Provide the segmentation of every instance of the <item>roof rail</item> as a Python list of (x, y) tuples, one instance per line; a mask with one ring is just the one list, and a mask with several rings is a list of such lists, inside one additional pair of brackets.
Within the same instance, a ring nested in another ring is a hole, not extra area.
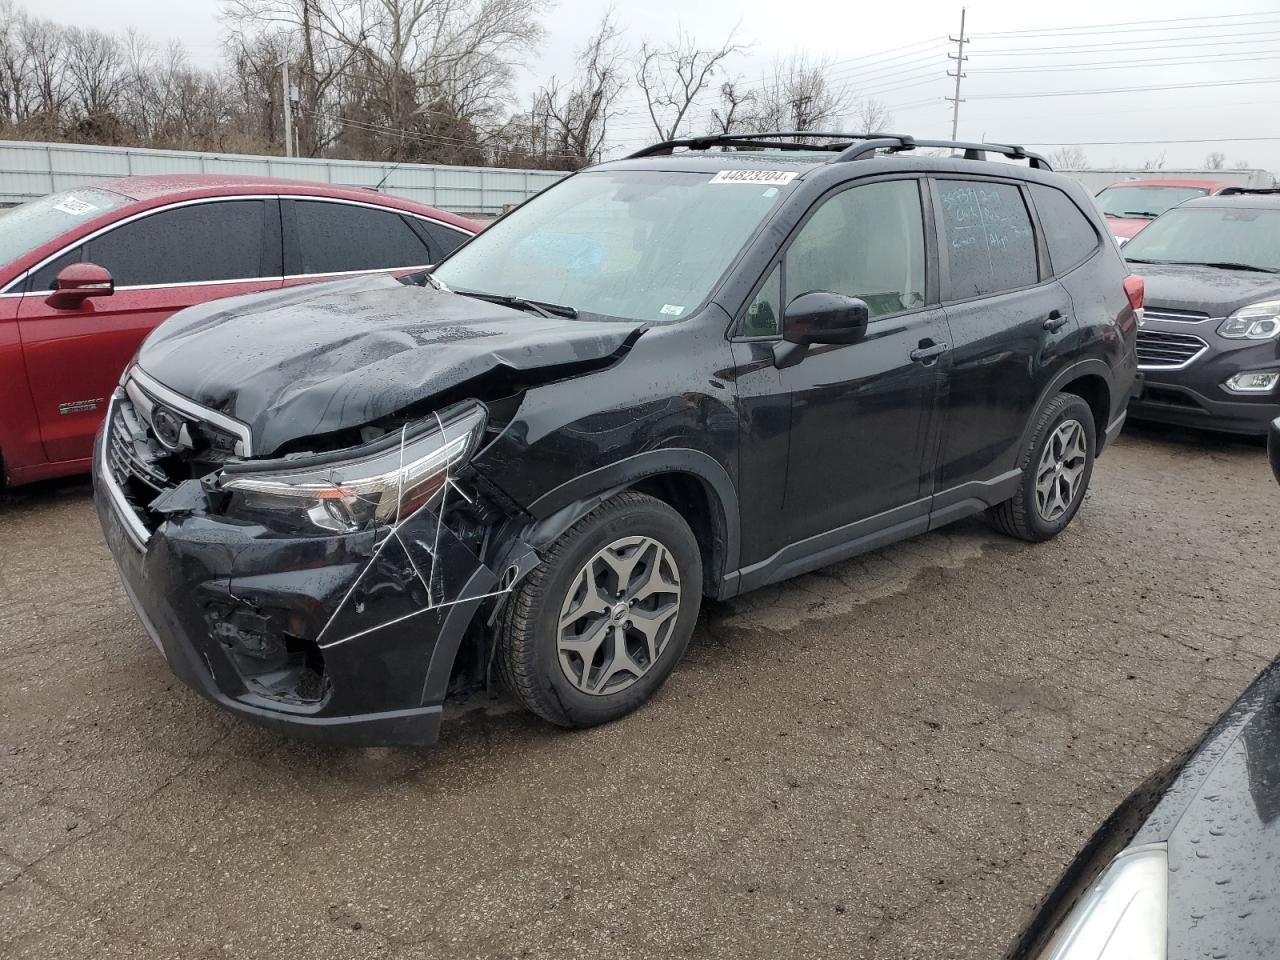
[[(1016, 145), (939, 140), (920, 140), (908, 135), (877, 132), (848, 133), (843, 132), (788, 131), (775, 132), (718, 134), (663, 141), (643, 148), (629, 155), (624, 159), (636, 159), (671, 153), (682, 147), (692, 151), (705, 151), (714, 146), (758, 148), (785, 150), (812, 150), (839, 151), (831, 162), (843, 162), (874, 156), (878, 151), (897, 152), (911, 151), (919, 147), (963, 150), (963, 159), (984, 160), (987, 153), (995, 153), (1017, 160), (1028, 160), (1033, 169), (1052, 170), (1049, 163), (1043, 156)], [(821, 144), (801, 143), (798, 138), (827, 140), (831, 142)]]
[[(657, 155), (673, 153), (675, 149), (683, 147), (693, 151), (705, 151), (714, 146), (727, 147), (744, 147), (802, 151), (809, 150), (843, 151), (854, 141), (890, 139), (896, 142), (911, 138), (901, 135), (871, 132), (854, 133), (801, 131), (771, 131), (773, 132), (717, 134), (669, 140), (653, 144), (628, 155), (625, 159), (638, 159)], [(780, 138), (800, 138), (828, 140), (833, 142), (824, 144), (802, 143), (795, 139), (785, 140)]]
[(1280, 187), (1254, 188), (1255, 187), (1232, 186), (1224, 188), (1218, 192), (1217, 196), (1240, 195), (1259, 195), (1276, 194), (1280, 193)]
[(834, 158), (833, 162), (843, 162), (872, 157), (877, 151), (900, 152), (909, 151), (918, 148), (946, 148), (963, 151), (962, 158), (969, 160), (986, 160), (986, 153), (996, 153), (1015, 160), (1028, 160), (1032, 169), (1053, 170), (1048, 161), (1041, 155), (1016, 145), (942, 140), (921, 140), (904, 136), (883, 135), (882, 139), (854, 143)]

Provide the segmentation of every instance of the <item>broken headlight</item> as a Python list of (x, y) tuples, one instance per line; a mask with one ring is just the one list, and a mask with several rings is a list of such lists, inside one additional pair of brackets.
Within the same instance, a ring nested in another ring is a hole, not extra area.
[(486, 423), (486, 410), (474, 401), (404, 427), (363, 446), (318, 455), (256, 464), (246, 463), (225, 467), (220, 488), (232, 495), (229, 512), (248, 514), (277, 514), (290, 521), (339, 532), (350, 532), (398, 522), (426, 504), (447, 482), (450, 471), (464, 464), (476, 450)]

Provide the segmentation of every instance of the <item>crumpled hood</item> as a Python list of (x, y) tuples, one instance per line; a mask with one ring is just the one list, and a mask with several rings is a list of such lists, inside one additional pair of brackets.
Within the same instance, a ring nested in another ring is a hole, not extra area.
[(219, 300), (183, 310), (157, 328), (139, 350), (138, 363), (145, 372), (180, 394), (249, 425), (256, 455), (270, 455), (292, 440), (357, 427), (380, 419), (502, 366), (518, 372), (551, 367), (593, 366), (624, 349), (643, 322), (602, 322), (548, 318), (425, 287), (406, 285), (385, 274)]
[(1257, 272), (1225, 269), (1195, 265), (1167, 265), (1132, 262), (1129, 269), (1144, 278), (1146, 306), (1204, 312), (1213, 317), (1223, 317), (1244, 306), (1261, 301), (1280, 298), (1280, 275)]

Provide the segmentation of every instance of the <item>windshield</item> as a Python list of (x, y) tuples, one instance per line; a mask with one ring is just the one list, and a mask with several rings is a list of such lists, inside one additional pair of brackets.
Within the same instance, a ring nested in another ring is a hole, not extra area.
[(1280, 209), (1193, 206), (1170, 211), (1125, 244), (1124, 255), (1129, 259), (1179, 263), (1235, 263), (1268, 270), (1280, 270)]
[(762, 220), (776, 204), (786, 187), (764, 183), (714, 182), (711, 172), (595, 171), (569, 177), (481, 233), (438, 267), (433, 276), (451, 289), (502, 295), (566, 306), (595, 315), (653, 322), (672, 322), (691, 314), (705, 299)]
[(1105, 215), (1115, 217), (1136, 217), (1154, 218), (1186, 200), (1208, 195), (1208, 188), (1164, 186), (1114, 186), (1102, 190), (1096, 198)]
[(132, 202), (129, 198), (112, 192), (90, 188), (82, 188), (54, 194), (0, 212), (0, 264), (6, 264), (76, 226), (104, 213)]

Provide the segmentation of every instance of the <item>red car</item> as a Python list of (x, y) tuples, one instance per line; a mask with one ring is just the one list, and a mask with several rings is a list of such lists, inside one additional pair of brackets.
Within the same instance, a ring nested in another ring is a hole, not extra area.
[(1133, 237), (1159, 215), (1186, 200), (1218, 193), (1225, 188), (1237, 185), (1229, 182), (1194, 179), (1144, 179), (1124, 181), (1106, 187), (1095, 196), (1104, 214), (1113, 235), (1122, 244)]
[(292, 180), (225, 176), (169, 175), (104, 180), (32, 201), (0, 215), (0, 482), (15, 484), (88, 471), (94, 435), (122, 371), (148, 332), (175, 312), (204, 301), (344, 275), (382, 271), (407, 272), (438, 261), (480, 229), (475, 222), (407, 200), (363, 189)]

